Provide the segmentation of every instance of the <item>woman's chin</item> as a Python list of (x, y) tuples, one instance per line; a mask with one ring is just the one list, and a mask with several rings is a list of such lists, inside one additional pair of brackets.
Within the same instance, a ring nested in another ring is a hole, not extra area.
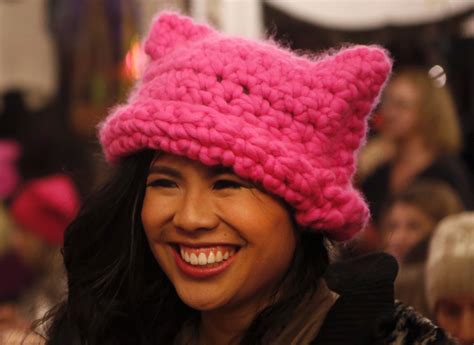
[(209, 294), (208, 292), (204, 292), (200, 293), (196, 290), (191, 293), (177, 291), (180, 298), (185, 304), (191, 308), (202, 312), (206, 311), (210, 311), (218, 309), (227, 303), (214, 294)]

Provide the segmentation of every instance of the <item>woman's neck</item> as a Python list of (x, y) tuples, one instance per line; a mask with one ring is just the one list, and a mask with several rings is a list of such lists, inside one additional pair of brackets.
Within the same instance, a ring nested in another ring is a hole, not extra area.
[(428, 148), (421, 137), (417, 136), (412, 136), (398, 143), (397, 153), (395, 157), (395, 162), (396, 164), (409, 162), (409, 164), (420, 162), (426, 162), (431, 163), (435, 156), (434, 150)]
[[(257, 314), (262, 308), (254, 305), (244, 307), (240, 306), (238, 308), (232, 309), (208, 311), (201, 312), (201, 319), (199, 333), (199, 345), (233, 345), (238, 343), (242, 336), (248, 328)], [(265, 304), (259, 303), (260, 306)]]
[(434, 161), (436, 155), (434, 150), (427, 148), (422, 139), (418, 136), (409, 138), (398, 144), (397, 153), (393, 162), (390, 179), (390, 190), (393, 192), (397, 192), (403, 189), (414, 179), (416, 175), (422, 171)]

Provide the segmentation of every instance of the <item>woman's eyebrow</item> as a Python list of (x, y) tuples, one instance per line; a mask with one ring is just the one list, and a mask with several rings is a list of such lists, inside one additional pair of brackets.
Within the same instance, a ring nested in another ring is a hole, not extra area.
[(157, 165), (154, 165), (149, 168), (149, 174), (157, 173), (158, 174), (162, 174), (170, 176), (177, 178), (182, 178), (182, 176), (180, 172), (179, 171), (169, 167)]

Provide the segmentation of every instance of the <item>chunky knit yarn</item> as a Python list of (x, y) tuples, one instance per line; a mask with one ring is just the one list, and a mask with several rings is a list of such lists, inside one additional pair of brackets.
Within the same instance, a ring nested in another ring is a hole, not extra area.
[(24, 231), (32, 233), (37, 237), (53, 246), (61, 246), (63, 242), (64, 231), (69, 224), (75, 217), (79, 209), (80, 203), (80, 198), (77, 190), (72, 180), (68, 176), (61, 174), (56, 174), (31, 180), (25, 184), (14, 198), (10, 207), (10, 214), (17, 225)]
[(383, 49), (373, 46), (356, 46), (342, 50), (334, 54), (313, 58), (298, 56), (270, 42), (257, 42), (224, 35), (205, 25), (196, 24), (189, 18), (173, 13), (164, 13), (155, 20), (145, 44), (145, 50), (150, 58), (142, 78), (130, 96), (126, 104), (116, 107), (101, 125), (100, 138), (107, 160), (114, 164), (121, 157), (146, 148), (168, 152), (200, 161), (207, 165), (231, 166), (236, 174), (259, 184), (269, 192), (281, 197), (295, 209), (297, 222), (303, 226), (327, 232), (328, 236), (336, 240), (347, 240), (363, 227), (368, 217), (367, 206), (358, 192), (353, 189), (351, 179), (355, 169), (355, 154), (365, 136), (367, 119), (391, 70), (391, 62)]

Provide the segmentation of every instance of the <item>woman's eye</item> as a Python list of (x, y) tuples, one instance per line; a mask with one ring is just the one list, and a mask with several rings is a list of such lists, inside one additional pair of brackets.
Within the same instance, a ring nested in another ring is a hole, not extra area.
[(214, 183), (214, 189), (218, 189), (216, 190), (222, 189), (226, 189), (230, 188), (232, 189), (236, 189), (244, 187), (244, 184), (240, 182), (231, 180), (219, 180)]
[(168, 188), (172, 188), (177, 187), (177, 185), (174, 181), (166, 179), (154, 179), (147, 183), (147, 186), (154, 187)]

